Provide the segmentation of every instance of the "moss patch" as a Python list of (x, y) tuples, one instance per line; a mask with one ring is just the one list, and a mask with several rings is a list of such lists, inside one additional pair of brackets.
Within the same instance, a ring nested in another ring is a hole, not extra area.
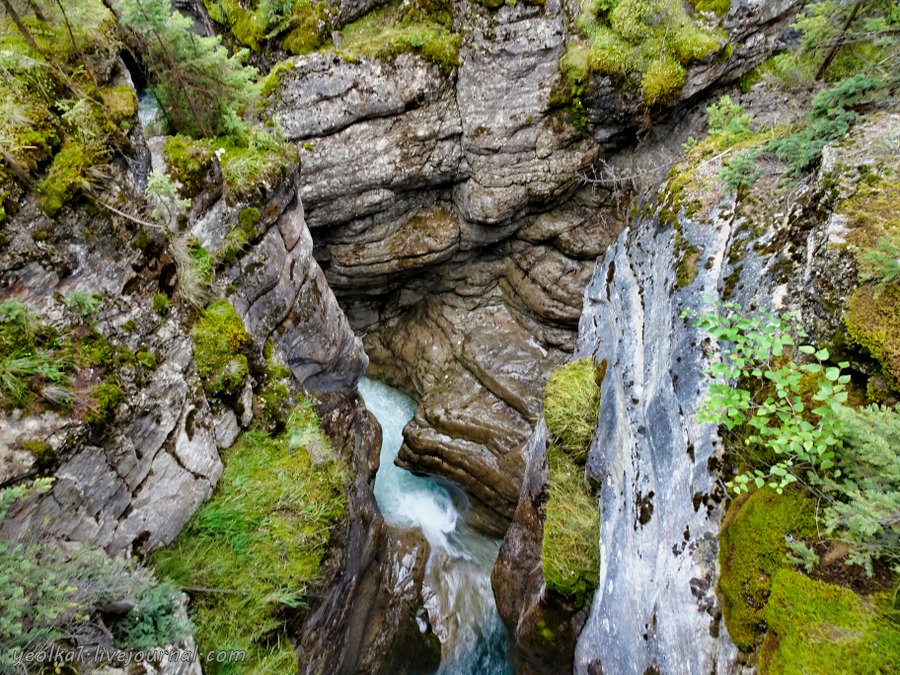
[(664, 105), (676, 100), (687, 80), (686, 68), (695, 63), (709, 60), (728, 51), (725, 33), (719, 29), (710, 28), (687, 15), (681, 0), (593, 0), (586, 3), (577, 20), (577, 25), (590, 41), (589, 65), (592, 71), (609, 76), (630, 87), (639, 88), (647, 105)]
[(728, 13), (731, 5), (731, 0), (691, 0), (694, 6), (697, 11), (713, 12), (720, 17)]
[[(230, 666), (229, 673), (287, 672), (297, 665), (288, 637), (291, 620), (304, 604), (306, 592), (315, 579), (330, 542), (330, 529), (344, 514), (343, 486), (346, 471), (340, 460), (313, 464), (305, 445), (296, 442), (297, 437), (325, 443), (315, 417), (308, 408), (300, 408), (291, 418), (286, 434), (275, 438), (256, 432), (244, 432), (232, 448), (223, 453), (224, 471), (212, 497), (192, 519), (173, 547), (156, 551), (151, 558), (157, 572), (186, 587), (221, 589), (229, 593), (196, 593), (193, 598), (194, 633), (200, 649), (247, 649), (248, 661)], [(210, 673), (225, 673), (227, 667), (210, 663)]]
[(84, 415), (85, 420), (89, 423), (96, 424), (103, 424), (110, 420), (118, 403), (120, 396), (120, 392), (119, 387), (114, 384), (101, 384), (92, 388), (90, 393), (93, 403), (87, 410)]
[(547, 588), (561, 595), (578, 607), (590, 601), (598, 582), (600, 565), (599, 542), (600, 523), (597, 500), (584, 486), (584, 470), (556, 445), (552, 445), (548, 451), (550, 478), (542, 545), (542, 564)]
[(784, 560), (789, 552), (785, 539), (788, 534), (797, 539), (815, 533), (814, 516), (815, 502), (787, 493), (780, 495), (767, 487), (752, 493), (745, 493), (733, 501), (724, 520), (719, 539), (719, 560), (721, 571), (718, 589), (722, 603), (724, 617), (729, 633), (737, 646), (746, 651), (752, 651), (766, 626), (765, 608), (772, 588), (772, 579), (779, 570), (791, 566)]
[(389, 59), (406, 52), (416, 53), (426, 60), (437, 65), (446, 74), (459, 65), (458, 57), (461, 38), (441, 22), (447, 16), (440, 3), (408, 4), (393, 3), (387, 7), (371, 12), (357, 21), (346, 25), (343, 30), (343, 44), (341, 52), (349, 62), (362, 56)]
[(551, 373), (544, 391), (544, 418), (549, 430), (566, 449), (574, 461), (583, 463), (586, 459), (596, 428), (600, 402), (600, 387), (606, 371), (606, 360), (597, 368), (591, 359), (583, 358), (556, 369)]
[(192, 139), (185, 136), (168, 136), (165, 142), (164, 157), (170, 177), (181, 184), (179, 191), (182, 197), (189, 198), (196, 196), (203, 188), (204, 179), (214, 167), (214, 152), (207, 142)]
[(214, 395), (222, 395), (236, 397), (239, 393), (249, 369), (246, 356), (241, 353), (252, 341), (251, 337), (246, 331), (241, 320), (227, 301), (220, 301), (209, 305), (191, 331), (195, 346), (195, 358), (199, 375), (203, 378), (206, 391)]
[(864, 349), (878, 360), (882, 367), (882, 372), (890, 385), (895, 391), (900, 391), (900, 286), (890, 287), (879, 294), (872, 285), (858, 287), (851, 298), (845, 320), (848, 332), (854, 343)]
[(765, 616), (769, 629), (760, 653), (760, 672), (769, 675), (802, 675), (806, 673), (845, 673), (849, 675), (872, 675), (896, 672), (900, 657), (900, 629), (884, 613), (885, 597), (863, 598), (844, 588), (812, 580), (794, 571), (785, 569), (779, 571), (774, 577)]

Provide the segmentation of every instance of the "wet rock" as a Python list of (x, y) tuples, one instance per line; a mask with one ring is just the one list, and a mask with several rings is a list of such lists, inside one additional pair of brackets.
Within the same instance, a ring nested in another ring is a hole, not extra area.
[(507, 658), (519, 675), (567, 674), (572, 672), (575, 644), (589, 613), (588, 605), (578, 609), (545, 587), (542, 563), (542, 545), (548, 482), (547, 455), (548, 433), (545, 425), (541, 419), (526, 445), (523, 454), (527, 462), (520, 499), (508, 530), (505, 535), (491, 575), (491, 582), (499, 614), (507, 628)]
[(367, 411), (358, 395), (349, 396), (342, 393), (327, 396), (317, 409), (322, 419), (322, 427), (337, 450), (351, 463), (354, 477), (347, 490), (347, 515), (332, 539), (335, 544), (324, 567), (323, 587), (328, 590), (297, 636), (300, 673), (330, 672), (350, 675), (374, 672), (387, 674), (395, 672), (430, 673), (436, 669), (441, 649), (426, 625), (422, 631), (417, 611), (421, 606), (421, 585), (428, 553), (428, 543), (417, 533), (401, 533), (386, 526), (375, 501), (372, 488), (379, 461), (381, 430), (375, 418)]

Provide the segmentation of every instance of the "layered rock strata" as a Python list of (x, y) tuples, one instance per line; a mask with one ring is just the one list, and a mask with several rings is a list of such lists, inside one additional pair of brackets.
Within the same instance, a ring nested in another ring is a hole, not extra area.
[(569, 43), (577, 39), (572, 27), (579, 7), (552, 0), (544, 4), (515, 3), (492, 10), (469, 0), (456, 5), (454, 23), (462, 38), (458, 67), (449, 74), (408, 52), (386, 62), (364, 58), (347, 63), (339, 51), (298, 56), (278, 71), (281, 84), (272, 101), (272, 112), (302, 152), (300, 189), (319, 262), (355, 330), (364, 337), (373, 375), (412, 392), (422, 403), (408, 430), (397, 462), (416, 472), (440, 476), (462, 487), (469, 521), (488, 532), (502, 533), (515, 508), (524, 465), (521, 448), (533, 425), (547, 372), (574, 349), (583, 295), (593, 260), (612, 241), (619, 226), (616, 203), (609, 197), (632, 178), (653, 173), (622, 171), (576, 193), (590, 166), (602, 157), (616, 167), (617, 153), (631, 154), (637, 129), (657, 125), (650, 146), (679, 145), (658, 128), (686, 137), (699, 118), (686, 114), (703, 93), (755, 66), (772, 51), (798, 3), (741, 2), (720, 22), (735, 47), (730, 57), (691, 66), (687, 84), (673, 107), (648, 114), (639, 98), (625, 95), (610, 78), (594, 76), (581, 94), (584, 120), (559, 106), (557, 92), (570, 86), (558, 65)]

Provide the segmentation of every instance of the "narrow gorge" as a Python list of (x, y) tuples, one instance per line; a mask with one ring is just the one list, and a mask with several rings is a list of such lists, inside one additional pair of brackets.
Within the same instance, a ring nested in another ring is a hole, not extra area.
[[(893, 415), (900, 378), (895, 350), (897, 279), (886, 272), (900, 247), (897, 11), (891, 3), (803, 3), (798, 0), (447, 0), (205, 1), (76, 0), (71, 8), (44, 0), (9, 0), (2, 16), (0, 121), (0, 596), (11, 612), (0, 628), (0, 672), (50, 673), (53, 650), (80, 655), (54, 672), (180, 675), (286, 672), (351, 675), (766, 674), (821, 672), (894, 672), (900, 656), (895, 539), (900, 520), (893, 417), (860, 425), (887, 429), (878, 455), (834, 455), (869, 438), (840, 415)], [(799, 441), (752, 418), (787, 388)], [(780, 341), (755, 372), (735, 351), (755, 329)], [(720, 419), (709, 417), (722, 383), (737, 392)]]

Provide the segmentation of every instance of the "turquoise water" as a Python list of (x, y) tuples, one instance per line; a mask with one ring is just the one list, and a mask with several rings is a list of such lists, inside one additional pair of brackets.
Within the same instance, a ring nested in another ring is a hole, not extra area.
[(444, 649), (439, 675), (513, 675), (505, 659), (505, 629), (497, 613), (490, 585), (490, 575), (500, 543), (469, 528), (460, 517), (448, 492), (432, 480), (417, 477), (393, 464), (402, 443), (402, 429), (412, 417), (416, 406), (415, 401), (398, 390), (364, 377), (358, 385), (367, 407), (377, 418), (383, 429), (381, 461), (375, 484), (375, 495), (387, 523), (395, 527), (420, 529), (432, 547), (426, 574), (425, 604)]

